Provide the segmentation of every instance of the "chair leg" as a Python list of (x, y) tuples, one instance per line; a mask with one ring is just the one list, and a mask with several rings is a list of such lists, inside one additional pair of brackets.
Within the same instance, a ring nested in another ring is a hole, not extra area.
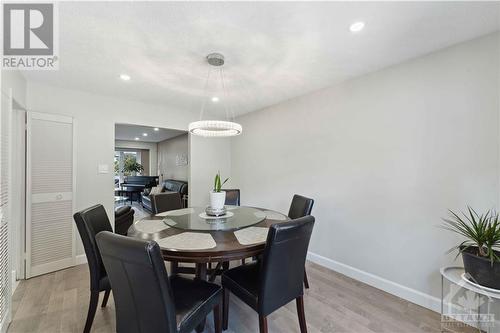
[(224, 288), (223, 291), (223, 330), (227, 330), (228, 328), (228, 320), (229, 302), (229, 294), (230, 294), (229, 290), (228, 290)]
[(304, 271), (304, 285), (306, 289), (309, 289), (309, 286), (307, 274), (305, 270)]
[(110, 294), (111, 290), (109, 289), (110, 290), (106, 290), (104, 296), (101, 306), (102, 307), (106, 307)]
[(87, 317), (84, 329), (84, 333), (89, 333), (91, 329), (92, 325), (95, 315), (98, 304), (99, 298), (99, 292), (97, 291), (91, 291), (90, 301), (88, 311)]
[[(198, 263), (197, 262), (196, 267), (195, 279), (201, 280), (203, 281), (207, 281), (207, 264), (205, 263)], [(196, 328), (196, 332), (199, 333), (203, 332), (204, 328), (205, 328), (206, 318), (204, 318)]]
[(170, 264), (170, 275), (176, 275), (178, 272), (178, 262), (174, 261), (171, 261)]
[(222, 267), (223, 271), (225, 271), (229, 269), (230, 263), (228, 260), (227, 262), (223, 262)]
[(304, 305), (303, 296), (299, 296), (301, 297), (296, 298), (297, 311), (299, 322), (300, 328), (300, 332), (303, 333), (307, 333), (307, 327), (305, 318)]
[(259, 315), (259, 332), (262, 333), (268, 333), (267, 318), (267, 317)]
[(246, 259), (244, 258), (242, 259), (241, 260), (241, 264), (244, 265), (246, 264)]
[(222, 305), (218, 304), (214, 307), (213, 311), (214, 319), (214, 329), (215, 333), (222, 333), (222, 317), (221, 306)]

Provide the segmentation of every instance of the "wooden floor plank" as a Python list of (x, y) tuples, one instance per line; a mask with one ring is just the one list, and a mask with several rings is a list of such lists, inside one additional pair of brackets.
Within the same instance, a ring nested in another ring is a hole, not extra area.
[[(440, 316), (436, 313), (312, 263), (308, 263), (307, 268), (311, 288), (305, 291), (304, 299), (306, 318), (309, 333), (348, 332), (406, 332), (410, 333), (427, 332), (441, 332)], [(81, 333), (85, 322), (89, 298), (89, 274), (87, 265), (81, 265), (20, 282), (13, 299), (13, 320), (8, 331), (12, 333), (44, 332)], [(258, 318), (256, 313), (233, 295), (231, 295), (228, 333), (258, 333)], [(268, 319), (270, 332), (289, 333), (300, 332), (294, 301), (270, 315)], [(105, 309), (98, 307), (93, 326), (93, 332), (113, 332), (115, 325), (113, 296)], [(212, 317), (207, 319), (206, 333), (214, 332)]]

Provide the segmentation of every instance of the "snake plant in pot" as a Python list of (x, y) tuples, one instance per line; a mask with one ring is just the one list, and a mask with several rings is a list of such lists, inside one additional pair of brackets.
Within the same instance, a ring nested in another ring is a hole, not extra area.
[(221, 210), (224, 208), (226, 193), (225, 191), (222, 191), (222, 187), (229, 179), (230, 178), (226, 178), (222, 183), (221, 180), (220, 171), (218, 171), (215, 177), (214, 182), (214, 186), (213, 191), (210, 192), (210, 207), (215, 210)]
[(468, 206), (467, 213), (457, 214), (450, 210), (450, 217), (444, 220), (443, 228), (456, 233), (466, 238), (460, 244), (452, 248), (450, 252), (456, 250), (462, 255), (465, 270), (472, 278), (474, 282), (489, 288), (500, 289), (500, 222), (498, 213), (490, 210), (483, 214), (479, 214)]

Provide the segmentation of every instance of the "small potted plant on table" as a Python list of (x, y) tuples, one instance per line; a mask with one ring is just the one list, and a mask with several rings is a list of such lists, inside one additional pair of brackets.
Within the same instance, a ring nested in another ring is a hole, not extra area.
[(465, 240), (449, 251), (458, 250), (462, 255), (465, 272), (469, 274), (475, 282), (483, 286), (496, 289), (500, 289), (500, 251), (500, 222), (498, 213), (488, 211), (484, 214), (480, 215), (473, 210), (472, 208), (468, 207), (468, 212), (460, 215), (450, 211), (450, 219), (444, 219), (443, 227), (447, 230), (449, 230), (461, 235), (466, 238)]
[(221, 189), (224, 184), (230, 179), (226, 178), (223, 182), (221, 182), (220, 171), (216, 174), (214, 181), (214, 186), (213, 191), (210, 192), (210, 208), (215, 211), (219, 211), (224, 209), (225, 200), (226, 196), (226, 192)]

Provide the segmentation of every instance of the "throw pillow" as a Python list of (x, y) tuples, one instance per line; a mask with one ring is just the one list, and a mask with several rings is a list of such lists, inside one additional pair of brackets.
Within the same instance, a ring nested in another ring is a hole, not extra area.
[(150, 195), (151, 194), (160, 194), (162, 191), (162, 186), (157, 186), (152, 188), (151, 189)]

